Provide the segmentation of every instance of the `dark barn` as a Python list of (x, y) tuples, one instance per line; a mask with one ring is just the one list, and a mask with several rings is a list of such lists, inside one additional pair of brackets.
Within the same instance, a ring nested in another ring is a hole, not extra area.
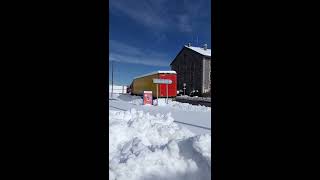
[(194, 47), (189, 43), (188, 45), (184, 46), (175, 58), (171, 63), (171, 69), (177, 72), (177, 89), (183, 92), (184, 84), (185, 82), (185, 94), (188, 95), (193, 91), (198, 91), (201, 96), (211, 96), (211, 82), (212, 78), (211, 69), (211, 49), (208, 49), (206, 44), (202, 47)]

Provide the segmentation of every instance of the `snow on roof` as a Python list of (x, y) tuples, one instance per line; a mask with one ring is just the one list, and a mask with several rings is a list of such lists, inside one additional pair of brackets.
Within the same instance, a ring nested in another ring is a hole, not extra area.
[(202, 47), (196, 47), (190, 46), (189, 48), (186, 44), (185, 47), (195, 51), (203, 55), (211, 57), (211, 49), (204, 50)]
[(135, 79), (147, 76), (161, 73), (162, 75), (162, 73), (165, 74), (176, 74), (176, 71), (156, 71), (154, 72), (153, 72), (146, 74), (138, 76), (133, 79)]

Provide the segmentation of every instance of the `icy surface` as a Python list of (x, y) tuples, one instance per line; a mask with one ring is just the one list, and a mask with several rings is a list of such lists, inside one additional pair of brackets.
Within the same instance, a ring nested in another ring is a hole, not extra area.
[(171, 113), (164, 114), (158, 113), (155, 115), (134, 109), (128, 111), (121, 111), (109, 110), (109, 179), (114, 180), (166, 180), (204, 180), (211, 179), (211, 134), (196, 135), (186, 128), (175, 123)]

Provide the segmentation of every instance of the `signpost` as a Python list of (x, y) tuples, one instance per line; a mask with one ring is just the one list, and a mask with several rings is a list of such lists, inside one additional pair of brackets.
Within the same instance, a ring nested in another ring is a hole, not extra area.
[(166, 84), (166, 89), (167, 101), (167, 105), (168, 103), (168, 84), (172, 84), (172, 80), (168, 79), (153, 79), (153, 83), (156, 84), (157, 84), (157, 105), (158, 103), (158, 84)]
[(185, 95), (186, 83), (183, 83), (184, 89), (183, 87), (184, 91), (184, 95)]
[(153, 79), (153, 83), (158, 84), (172, 84), (172, 80), (168, 79)]

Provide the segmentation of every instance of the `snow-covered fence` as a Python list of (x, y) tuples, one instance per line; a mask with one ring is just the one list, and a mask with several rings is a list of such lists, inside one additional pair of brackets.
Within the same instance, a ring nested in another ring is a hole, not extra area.
[[(113, 85), (113, 89), (113, 93), (122, 94), (128, 93), (127, 92), (127, 86), (125, 86)], [(112, 86), (110, 83), (109, 88), (109, 93), (111, 93), (112, 91)]]

